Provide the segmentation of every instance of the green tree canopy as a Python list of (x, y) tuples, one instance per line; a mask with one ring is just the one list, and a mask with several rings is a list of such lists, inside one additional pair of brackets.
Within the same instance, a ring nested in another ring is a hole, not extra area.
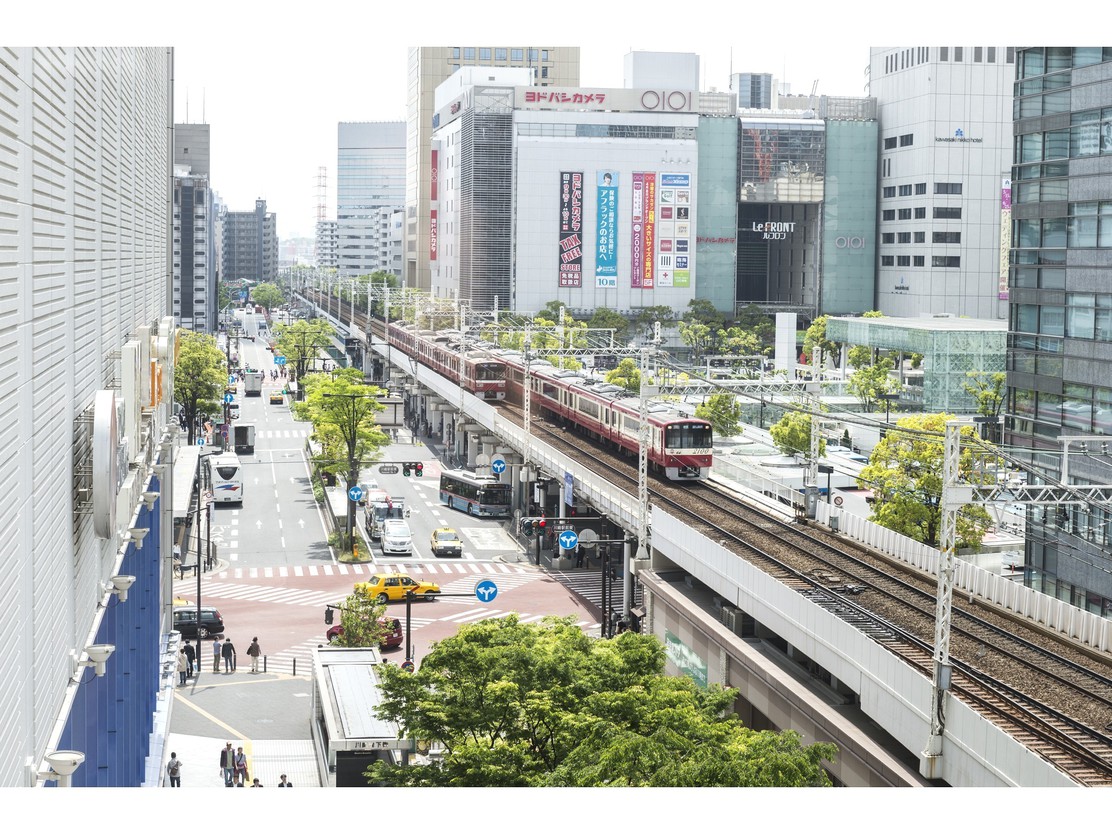
[(385, 614), (386, 607), (367, 595), (356, 590), (343, 601), (340, 610), (340, 624), (344, 631), (332, 641), (332, 645), (351, 648), (362, 647), (378, 647), (388, 631), (378, 620)]
[(626, 317), (610, 308), (596, 308), (587, 324), (589, 328), (602, 329), (612, 329), (614, 346), (619, 347), (625, 346), (629, 339), (630, 323)]
[(382, 669), (380, 718), (398, 722), (407, 736), (442, 746), (444, 758), (426, 766), (396, 766), (379, 761), (366, 773), (372, 782), (392, 786), (529, 786), (829, 786), (822, 761), (834, 758), (837, 749), (830, 744), (801, 745), (798, 734), (748, 730), (729, 710), (737, 692), (714, 685), (702, 689), (689, 678), (664, 676), (664, 648), (655, 637), (627, 632), (612, 640), (590, 639), (569, 617), (524, 625), (515, 615), (464, 626), (456, 635), (437, 642), (416, 672), (408, 673), (390, 665)]
[(716, 343), (715, 333), (708, 324), (698, 321), (681, 320), (678, 324), (679, 333), (682, 341), (691, 348), (696, 360), (710, 352)]
[(251, 293), (251, 298), (254, 303), (263, 307), (269, 310), (279, 307), (286, 301), (286, 297), (280, 288), (275, 283), (261, 283), (252, 288)]
[(225, 353), (219, 349), (214, 336), (179, 328), (177, 332), (178, 345), (174, 377), (174, 398), (181, 406), (187, 420), (189, 444), (194, 442), (194, 421), (200, 413), (217, 414), (222, 408), (222, 400), (228, 377)]
[(711, 423), (714, 433), (724, 437), (731, 437), (742, 433), (741, 419), (742, 415), (742, 407), (733, 393), (721, 391), (711, 395), (702, 403), (696, 407), (695, 416), (706, 420)]
[(811, 355), (816, 347), (822, 350), (825, 357), (829, 358), (837, 368), (840, 361), (840, 343), (827, 339), (826, 332), (828, 317), (824, 315), (815, 318), (806, 331), (803, 342), (803, 350), (807, 355)]
[(852, 373), (847, 384), (847, 390), (859, 399), (865, 412), (877, 411), (880, 402), (884, 401), (884, 395), (899, 393), (899, 382), (891, 377), (892, 361), (886, 357), (882, 357), (873, 364), (859, 368)]
[(297, 320), (290, 325), (278, 325), (275, 329), (277, 336), (276, 353), (283, 355), (287, 358), (287, 364), (294, 372), (296, 380), (301, 380), (306, 374), (315, 369), (316, 361), (320, 355), (321, 350), (329, 346), (336, 330), (325, 319)]
[[(771, 426), (769, 430), (774, 443), (781, 452), (786, 455), (800, 454), (809, 457), (811, 445), (811, 430), (812, 418), (810, 414), (788, 410), (779, 421)], [(825, 439), (819, 438), (819, 457), (825, 455), (826, 443)]]
[(1004, 400), (1004, 388), (1006, 380), (1006, 372), (997, 372), (969, 371), (967, 375), (969, 382), (963, 384), (963, 389), (974, 398), (977, 404), (977, 413), (984, 416), (998, 417)]
[[(870, 520), (930, 546), (938, 546), (941, 520), (940, 504), (945, 451), (942, 437), (947, 420), (954, 419), (950, 414), (908, 415), (899, 419), (896, 426), (910, 431), (889, 431), (873, 450), (868, 464), (861, 470), (859, 486), (872, 489), (874, 498)], [(957, 517), (957, 546), (978, 549), (992, 520), (983, 506), (970, 504), (962, 508)], [(959, 465), (961, 476), (970, 481), (982, 477), (974, 472), (972, 451), (963, 448)], [(961, 429), (962, 437), (975, 437), (975, 427), (967, 426)]]
[(622, 359), (617, 367), (607, 373), (605, 378), (610, 384), (618, 385), (635, 394), (640, 392), (641, 371), (637, 360), (628, 357)]

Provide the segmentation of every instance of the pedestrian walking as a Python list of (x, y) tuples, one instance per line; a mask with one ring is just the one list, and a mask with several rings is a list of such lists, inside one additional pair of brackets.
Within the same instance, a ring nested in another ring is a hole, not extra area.
[(194, 676), (196, 656), (196, 651), (189, 640), (185, 640), (184, 651), (187, 663), (187, 677), (192, 677)]
[(249, 778), (246, 758), (242, 747), (238, 747), (234, 759), (234, 773), (235, 783), (237, 787), (244, 787), (245, 781)]
[(182, 766), (182, 762), (176, 757), (176, 752), (171, 752), (171, 757), (167, 764), (167, 773), (170, 783), (170, 787), (181, 787), (180, 775)]
[(220, 752), (220, 768), (224, 781), (226, 787), (232, 787), (234, 783), (235, 752), (232, 742), (228, 741), (224, 749)]
[(213, 643), (213, 672), (216, 673), (220, 671), (220, 666), (222, 647), (220, 635), (215, 635)]
[(177, 659), (177, 671), (179, 675), (179, 686), (186, 686), (187, 663), (184, 648), (184, 647), (180, 647)]
[(263, 787), (263, 786), (259, 779), (255, 777), (252, 782), (251, 787), (255, 788), (259, 788)]
[(221, 655), (224, 661), (225, 673), (234, 673), (236, 666), (236, 652), (233, 644), (229, 637), (225, 637), (223, 645), (221, 649)]
[(576, 557), (575, 568), (583, 568), (584, 552), (584, 548), (580, 546), (576, 546)]
[(251, 658), (251, 673), (258, 673), (259, 669), (259, 659), (261, 655), (261, 649), (257, 637), (253, 637), (252, 641), (247, 651), (248, 656)]
[(288, 782), (286, 774), (281, 774), (280, 781), (277, 786), (280, 787), (292, 787), (292, 783)]

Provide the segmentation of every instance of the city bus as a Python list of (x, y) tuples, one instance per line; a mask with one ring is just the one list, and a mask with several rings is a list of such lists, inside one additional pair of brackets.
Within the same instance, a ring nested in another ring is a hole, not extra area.
[(244, 487), (241, 463), (237, 455), (231, 452), (226, 452), (220, 454), (207, 456), (207, 460), (210, 476), (210, 482), (214, 501), (219, 503), (228, 502), (242, 503)]
[(452, 470), (441, 473), (439, 492), (440, 501), (452, 508), (465, 511), (470, 515), (481, 516), (501, 516), (508, 517), (511, 513), (512, 490), (511, 485), (501, 483), (492, 476), (480, 475), (464, 470)]

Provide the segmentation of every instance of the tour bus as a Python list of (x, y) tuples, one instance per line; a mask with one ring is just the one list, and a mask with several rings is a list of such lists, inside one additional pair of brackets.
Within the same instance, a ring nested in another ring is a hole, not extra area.
[(503, 516), (508, 517), (511, 513), (512, 490), (511, 485), (501, 483), (492, 476), (480, 475), (464, 470), (451, 470), (442, 472), (439, 490), (440, 501), (455, 509), (466, 511), (469, 515), (482, 516)]
[(231, 502), (242, 503), (244, 486), (242, 468), (237, 454), (230, 452), (207, 456), (212, 491), (215, 502)]

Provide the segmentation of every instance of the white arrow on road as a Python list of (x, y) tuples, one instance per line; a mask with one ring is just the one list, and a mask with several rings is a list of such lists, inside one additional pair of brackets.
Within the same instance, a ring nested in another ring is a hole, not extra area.
[(256, 525), (258, 529), (261, 529), (263, 522), (260, 520), (256, 522)]
[(298, 522), (301, 528), (303, 529), (305, 525), (305, 520), (303, 519), (298, 519)]

